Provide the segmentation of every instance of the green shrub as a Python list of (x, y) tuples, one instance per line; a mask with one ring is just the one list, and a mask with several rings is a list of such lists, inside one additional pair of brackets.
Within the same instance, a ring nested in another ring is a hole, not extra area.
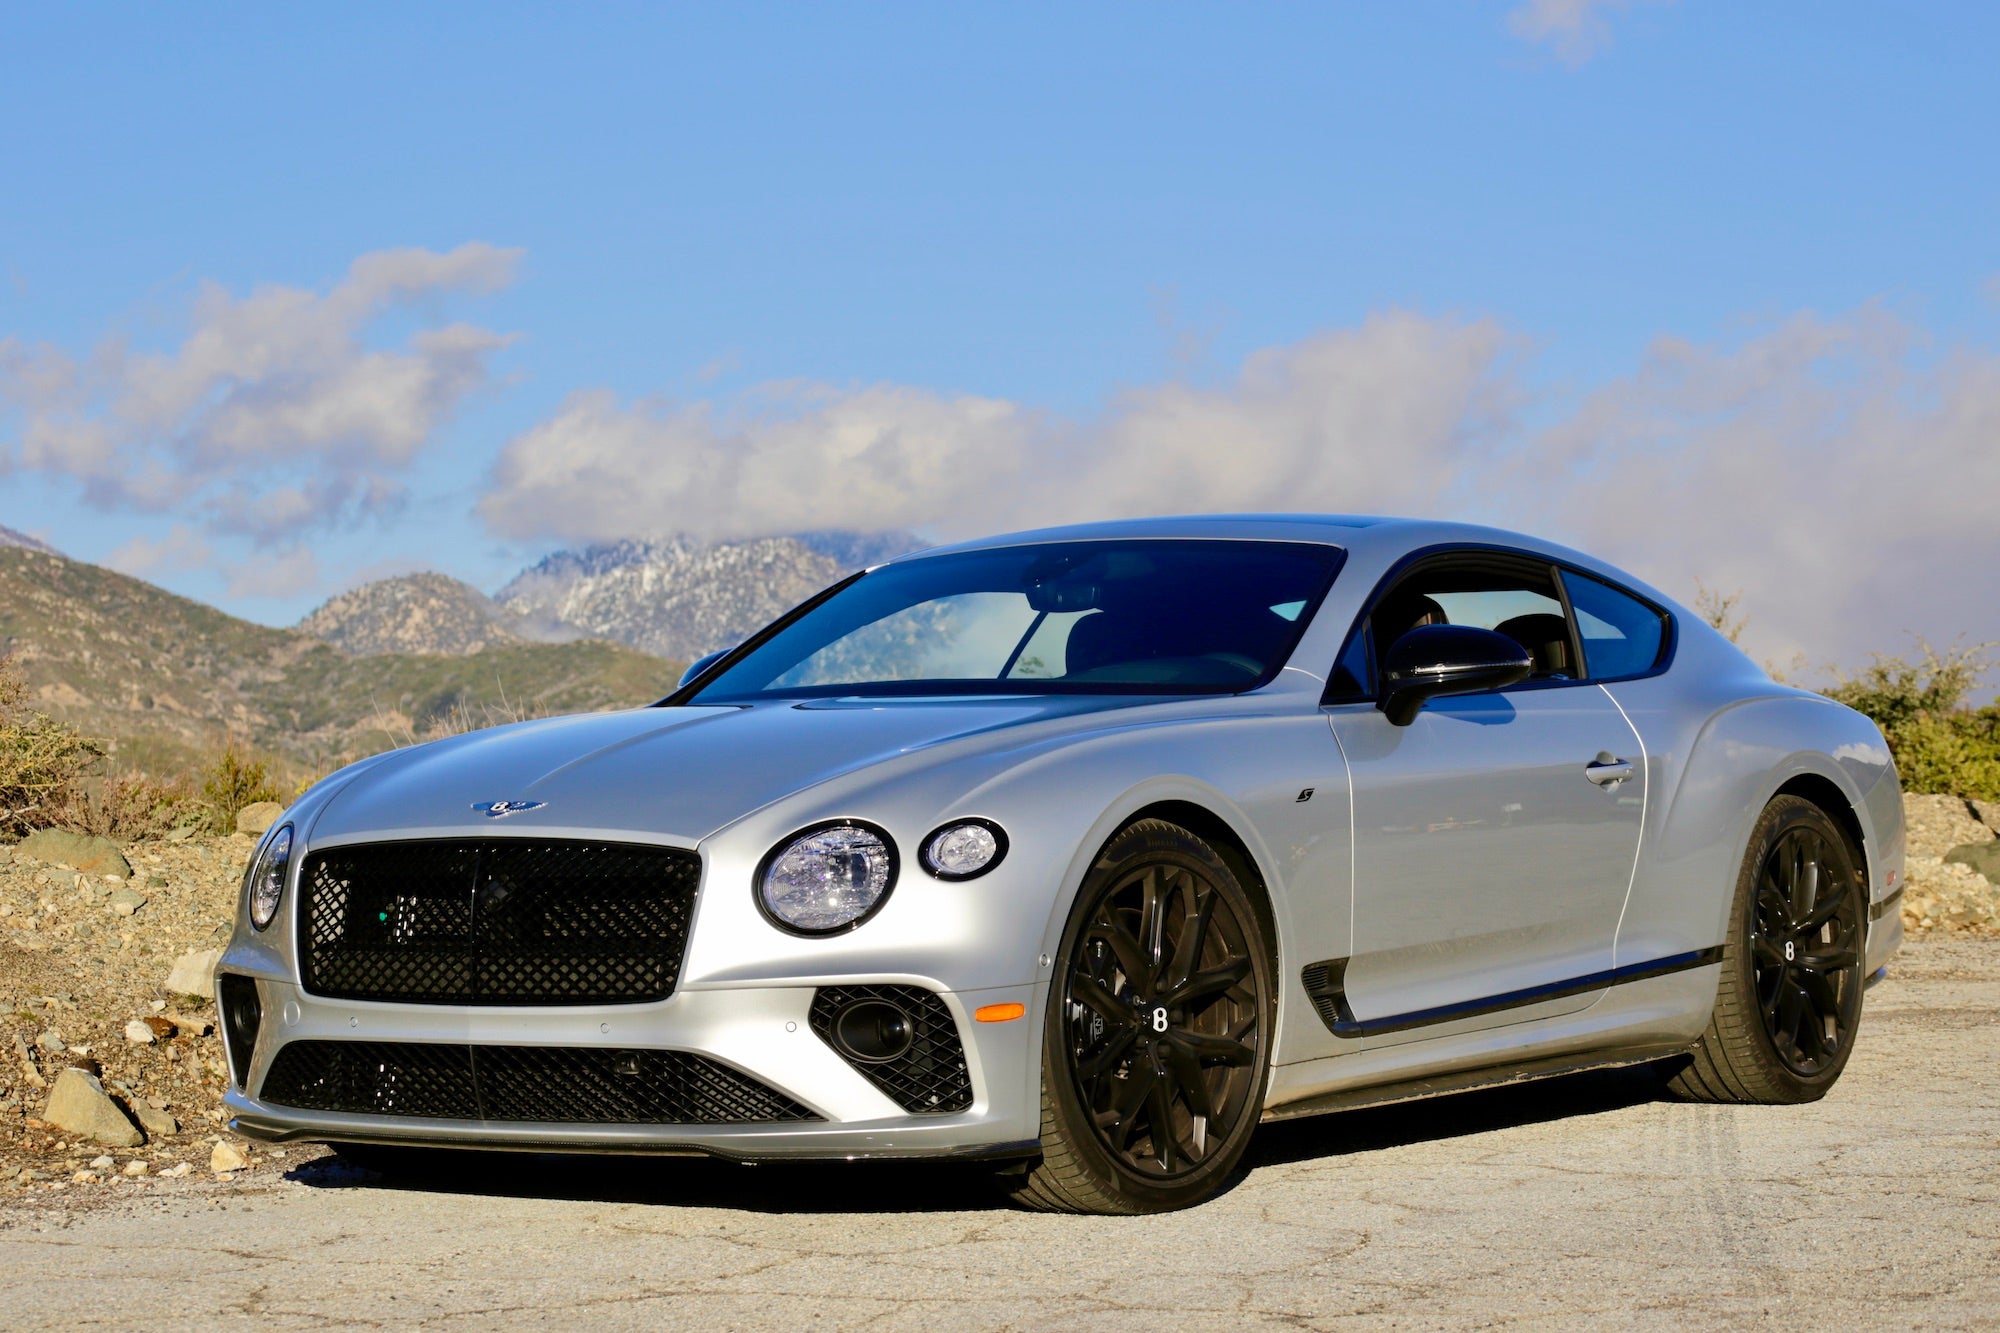
[(1900, 658), (1877, 655), (1868, 667), (1825, 691), (1829, 696), (1870, 716), (1881, 728), (1894, 755), (1905, 792), (1950, 794), (2000, 801), (2000, 701), (1977, 710), (1966, 706), (1966, 697), (1994, 662), (1988, 645), (1955, 645), (1941, 652), (1919, 639), (1914, 654)]
[(266, 761), (239, 749), (232, 739), (205, 772), (201, 787), (201, 798), (209, 810), (210, 826), (216, 833), (233, 831), (238, 813), (247, 806), (261, 802), (282, 802), (283, 796), (273, 781)]

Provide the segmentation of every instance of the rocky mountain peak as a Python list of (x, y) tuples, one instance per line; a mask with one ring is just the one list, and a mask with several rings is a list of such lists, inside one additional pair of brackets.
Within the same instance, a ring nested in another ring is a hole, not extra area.
[(684, 661), (735, 643), (843, 575), (924, 545), (909, 533), (829, 530), (707, 543), (681, 534), (612, 543), (554, 553), (518, 576), (496, 595), (501, 607), (515, 615), (557, 622), (649, 652)]
[(582, 637), (578, 632), (508, 612), (474, 587), (440, 573), (423, 572), (371, 582), (331, 599), (302, 620), (297, 628), (356, 656), (398, 653), (458, 655), (531, 641), (558, 641)]

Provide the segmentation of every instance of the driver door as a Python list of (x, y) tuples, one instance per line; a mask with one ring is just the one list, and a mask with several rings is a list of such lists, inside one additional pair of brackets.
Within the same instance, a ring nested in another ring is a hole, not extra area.
[[(1432, 700), (1408, 727), (1393, 726), (1369, 697), (1331, 705), (1325, 710), (1351, 770), (1354, 839), (1354, 945), (1338, 982), (1354, 1038), (1372, 1047), (1561, 1014), (1586, 1006), (1601, 992), (1636, 858), (1646, 781), (1638, 736), (1605, 691), (1580, 679), (1578, 646), (1563, 594), (1546, 562), (1482, 553), (1441, 557), (1415, 567), (1377, 600), (1343, 660), (1354, 686), (1372, 693), (1373, 650), (1416, 625), (1445, 622), (1497, 629), (1529, 647), (1536, 674), (1502, 691)], [(1606, 781), (1608, 763), (1631, 761), (1630, 778)]]

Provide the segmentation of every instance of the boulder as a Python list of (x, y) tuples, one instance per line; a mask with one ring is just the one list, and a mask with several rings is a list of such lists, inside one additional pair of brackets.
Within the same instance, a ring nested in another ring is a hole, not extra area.
[(1991, 883), (2000, 884), (2000, 839), (1982, 842), (1964, 844), (1953, 848), (1945, 854), (1943, 859), (1946, 864), (1961, 864), (1983, 876)]
[(45, 829), (34, 832), (19, 845), (19, 852), (43, 861), (64, 864), (90, 875), (115, 874), (128, 879), (134, 873), (119, 845), (106, 838), (82, 835), (56, 829)]
[(258, 802), (247, 806), (238, 812), (236, 820), (236, 832), (257, 837), (267, 831), (283, 813), (284, 807), (278, 802)]
[(50, 1094), (42, 1119), (67, 1132), (113, 1147), (134, 1147), (144, 1142), (144, 1136), (105, 1091), (97, 1077), (79, 1068), (72, 1067), (63, 1070)]
[(173, 965), (166, 982), (166, 989), (173, 994), (193, 996), (202, 999), (213, 999), (215, 992), (213, 974), (223, 952), (218, 949), (192, 951), (179, 957)]

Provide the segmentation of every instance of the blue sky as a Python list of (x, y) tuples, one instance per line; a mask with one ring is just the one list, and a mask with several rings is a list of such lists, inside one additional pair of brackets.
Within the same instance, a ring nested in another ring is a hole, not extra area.
[(362, 576), (432, 566), (490, 588), (552, 546), (654, 530), (728, 535), (805, 526), (904, 524), (947, 535), (1087, 514), (1216, 507), (1397, 509), (1511, 522), (1601, 550), (1672, 591), (1741, 586), (1765, 651), (1850, 660), (1899, 633), (2000, 635), (1991, 597), (1991, 499), (2000, 416), (2000, 174), (1993, 171), (2000, 12), (1983, 5), (1786, 7), (1585, 0), (1473, 4), (967, 7), (367, 6), (182, 10), (16, 9), (0, 63), (0, 521), (254, 618), (284, 624)]

